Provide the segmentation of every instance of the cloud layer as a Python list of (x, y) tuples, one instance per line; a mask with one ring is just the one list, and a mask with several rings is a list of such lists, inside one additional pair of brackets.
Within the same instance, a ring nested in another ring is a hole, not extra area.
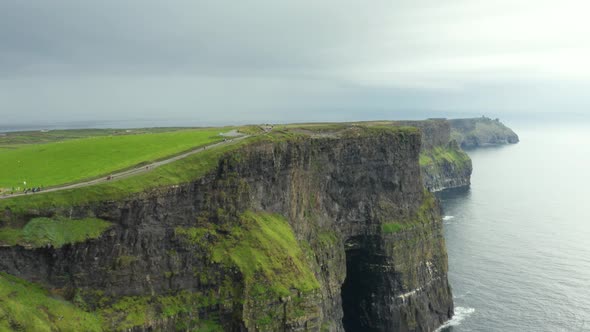
[(24, 122), (42, 119), (73, 120), (156, 118), (192, 119), (197, 123), (293, 121), (411, 116), (411, 110), (427, 110), (435, 115), (455, 111), (475, 113), (566, 109), (584, 111), (589, 102), (584, 93), (590, 78), (590, 68), (584, 64), (590, 53), (590, 25), (584, 17), (590, 6), (582, 1), (507, 1), (459, 0), (451, 2), (431, 1), (395, 1), (311, 0), (289, 1), (260, 0), (241, 2), (223, 0), (209, 1), (174, 0), (170, 1), (142, 0), (83, 2), (72, 0), (37, 1), (23, 0), (0, 2), (0, 114), (5, 121)]

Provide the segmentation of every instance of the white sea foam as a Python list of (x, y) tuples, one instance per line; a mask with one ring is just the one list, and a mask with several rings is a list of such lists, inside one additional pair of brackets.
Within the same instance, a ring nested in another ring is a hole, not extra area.
[(444, 329), (452, 326), (456, 326), (460, 325), (461, 322), (467, 318), (476, 311), (474, 310), (476, 309), (472, 308), (457, 307), (456, 306), (454, 315), (451, 320), (448, 321), (434, 332), (440, 332), (444, 330)]
[(455, 217), (453, 216), (447, 216), (449, 215), (445, 216), (441, 219), (443, 219), (443, 221), (447, 221), (452, 219)]

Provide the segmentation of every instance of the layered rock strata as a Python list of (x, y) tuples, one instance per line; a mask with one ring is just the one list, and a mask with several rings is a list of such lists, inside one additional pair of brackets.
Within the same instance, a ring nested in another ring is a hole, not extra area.
[[(140, 331), (201, 329), (235, 331), (433, 331), (453, 315), (452, 295), (447, 278), (447, 257), (438, 202), (424, 187), (421, 166), (421, 134), (415, 129), (381, 129), (353, 127), (330, 135), (296, 135), (258, 141), (224, 156), (207, 175), (189, 183), (150, 190), (125, 199), (61, 208), (31, 210), (22, 215), (4, 211), (4, 222), (23, 223), (35, 217), (99, 218), (114, 224), (101, 237), (59, 247), (26, 248), (21, 245), (0, 247), (0, 271), (39, 284), (83, 310), (98, 315), (103, 329)], [(444, 139), (431, 146), (435, 150)]]

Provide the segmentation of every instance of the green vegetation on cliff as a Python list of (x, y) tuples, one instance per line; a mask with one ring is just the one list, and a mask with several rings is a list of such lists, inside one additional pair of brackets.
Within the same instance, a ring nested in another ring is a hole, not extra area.
[[(197, 313), (199, 309), (215, 303), (216, 298), (214, 294), (207, 295), (182, 291), (174, 295), (160, 296), (124, 297), (110, 304), (105, 304), (93, 311), (89, 311), (84, 305), (83, 300), (76, 305), (61, 298), (58, 292), (51, 293), (38, 285), (34, 284), (4, 273), (0, 273), (0, 331), (124, 331), (134, 327), (142, 327), (156, 320), (170, 318)], [(195, 316), (186, 323), (180, 322), (176, 324), (176, 330), (207, 331), (223, 331), (222, 327), (214, 320), (203, 320)], [(109, 298), (103, 298), (104, 302), (110, 302)]]
[(52, 296), (44, 289), (36, 285), (0, 272), (0, 331), (40, 331), (102, 331), (102, 322), (98, 316), (84, 311), (71, 303)]
[(256, 293), (272, 292), (279, 296), (288, 296), (293, 288), (303, 292), (307, 292), (319, 288), (319, 284), (311, 270), (289, 224), (282, 216), (247, 212), (241, 217), (241, 225), (232, 229), (229, 237), (224, 237), (222, 241), (218, 242), (213, 249), (213, 261), (237, 266), (244, 275), (247, 287), (251, 286), (250, 291)]
[[(243, 304), (244, 320), (247, 327), (259, 330), (274, 330), (280, 327), (280, 320), (285, 314), (283, 306), (269, 310), (269, 303), (284, 302), (288, 310), (287, 319), (295, 321), (306, 316), (318, 316), (317, 307), (313, 299), (321, 287), (306, 256), (309, 244), (305, 242), (299, 243), (291, 227), (283, 216), (249, 211), (240, 215), (238, 220), (225, 225), (211, 224), (202, 224), (198, 227), (179, 227), (175, 229), (176, 236), (191, 250), (207, 252), (207, 259), (229, 271), (239, 271), (238, 280), (223, 284), (219, 291), (223, 298), (233, 294), (234, 300)], [(207, 284), (213, 279), (200, 271), (194, 275)]]
[[(169, 319), (181, 316), (190, 317), (190, 318), (177, 320), (175, 330), (205, 331), (223, 331), (223, 329), (216, 321), (210, 320), (203, 320), (198, 318), (198, 313), (200, 309), (213, 305), (219, 304), (221, 302), (216, 293), (205, 294), (198, 292), (193, 293), (186, 291), (181, 291), (176, 294), (172, 295), (123, 297), (113, 303), (103, 305), (94, 312), (101, 320), (104, 330), (109, 331), (124, 331), (136, 327), (143, 327), (155, 321)], [(103, 298), (103, 302), (108, 302), (109, 298)]]
[(30, 221), (22, 228), (0, 228), (0, 244), (5, 245), (20, 245), (30, 247), (43, 247), (49, 245), (58, 248), (66, 244), (82, 242), (88, 239), (98, 238), (103, 232), (109, 228), (112, 224), (104, 220), (93, 218), (79, 219), (55, 218), (57, 219), (43, 218), (35, 218)]
[(404, 224), (396, 222), (388, 222), (383, 224), (382, 225), (382, 230), (384, 234), (387, 234), (396, 233), (400, 231), (411, 227), (411, 224)]
[(436, 199), (432, 193), (426, 190), (425, 190), (422, 202), (417, 211), (414, 212), (410, 217), (397, 221), (389, 221), (382, 224), (382, 232), (385, 234), (391, 234), (413, 228), (417, 226), (427, 224), (432, 222), (432, 211), (437, 208)]
[(432, 191), (436, 191), (450, 188), (466, 186), (470, 185), (470, 178), (472, 170), (471, 158), (457, 145), (455, 141), (452, 141), (444, 146), (436, 146), (430, 149), (425, 149), (420, 152), (420, 162), (421, 170), (425, 187)]
[(228, 229), (223, 230), (226, 234), (221, 235), (213, 225), (205, 227), (176, 228), (176, 235), (190, 242), (199, 243), (211, 241), (209, 245), (212, 261), (220, 264), (237, 267), (244, 277), (245, 285), (248, 296), (278, 297), (287, 296), (294, 290), (306, 292), (319, 288), (319, 284), (309, 266), (302, 250), (290, 226), (282, 216), (263, 213), (246, 212), (240, 218), (239, 224), (232, 226)]
[(420, 155), (420, 167), (426, 167), (440, 163), (444, 162), (453, 164), (460, 168), (471, 161), (468, 155), (457, 147), (453, 147), (449, 146), (445, 147), (438, 146), (428, 150), (423, 150)]
[(132, 135), (102, 136), (70, 140), (54, 143), (28, 145), (9, 150), (0, 150), (0, 188), (49, 187), (108, 175), (109, 173), (165, 158), (201, 146), (222, 140), (218, 128), (212, 129), (183, 130), (160, 133)]

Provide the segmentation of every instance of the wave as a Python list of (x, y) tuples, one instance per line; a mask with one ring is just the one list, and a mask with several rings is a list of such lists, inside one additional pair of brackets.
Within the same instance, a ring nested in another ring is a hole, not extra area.
[(447, 215), (442, 218), (443, 221), (447, 221), (455, 218), (453, 217), (455, 216), (451, 216)]
[(460, 325), (462, 321), (469, 317), (469, 316), (475, 312), (474, 308), (457, 307), (456, 306), (454, 315), (451, 320), (448, 321), (436, 330), (435, 332), (441, 332), (447, 328), (449, 327), (456, 326)]

